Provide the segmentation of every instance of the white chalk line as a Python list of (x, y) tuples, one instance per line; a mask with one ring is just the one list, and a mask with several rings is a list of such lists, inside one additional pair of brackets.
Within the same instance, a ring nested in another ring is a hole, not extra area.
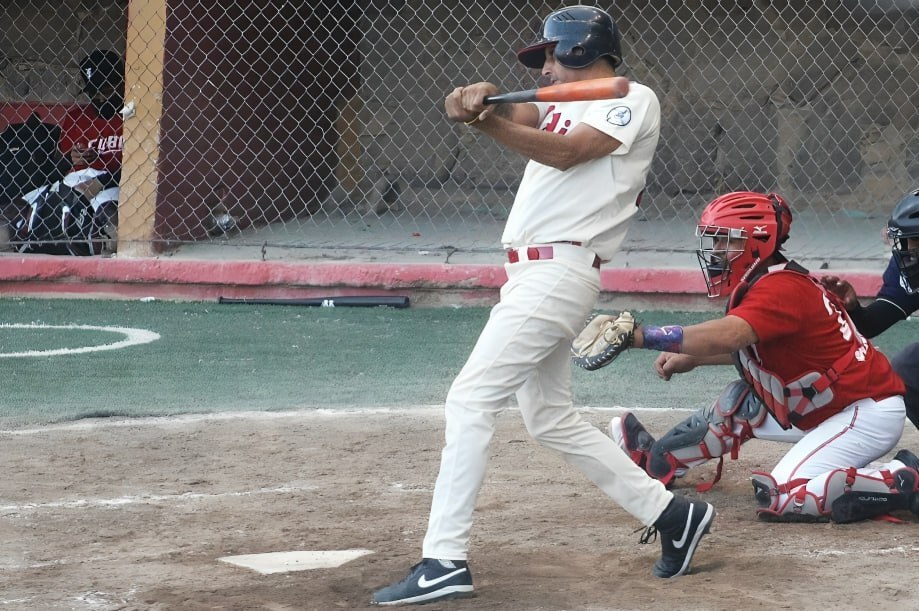
[(49, 329), (72, 330), (87, 330), (119, 334), (123, 335), (125, 339), (110, 343), (72, 348), (66, 348), (0, 353), (0, 358), (17, 358), (43, 356), (56, 356), (78, 354), (120, 349), (136, 345), (146, 344), (160, 339), (160, 334), (148, 330), (123, 327), (83, 325), (51, 325), (39, 323), (20, 324), (16, 323), (0, 323), (0, 329)]
[(285, 494), (293, 492), (315, 490), (318, 486), (310, 485), (299, 486), (287, 485), (270, 488), (262, 488), (253, 490), (218, 493), (188, 493), (165, 495), (150, 495), (128, 496), (110, 499), (78, 499), (63, 501), (55, 501), (40, 503), (29, 503), (0, 506), (0, 513), (12, 513), (48, 509), (83, 509), (117, 507), (129, 505), (146, 504), (161, 502), (179, 502), (197, 500), (207, 500), (223, 498), (255, 496), (265, 494)]
[[(443, 405), (422, 405), (409, 407), (345, 408), (341, 409), (323, 408), (308, 408), (278, 411), (244, 411), (198, 414), (180, 414), (172, 416), (154, 416), (131, 418), (93, 418), (32, 428), (0, 430), (0, 435), (16, 436), (42, 434), (55, 431), (93, 430), (109, 428), (180, 425), (235, 420), (269, 420), (295, 418), (303, 419), (320, 417), (328, 419), (358, 417), (369, 415), (418, 416), (432, 417), (443, 413)], [(581, 413), (620, 413), (624, 411), (666, 413), (690, 413), (698, 410), (690, 408), (664, 408), (609, 406), (588, 406), (577, 408)], [(506, 410), (512, 412), (520, 411), (515, 407)]]
[(897, 554), (908, 555), (912, 553), (919, 552), (919, 547), (896, 546), (892, 548), (867, 549), (861, 548), (849, 551), (847, 550), (813, 550), (809, 552), (809, 555), (818, 557), (823, 556), (844, 556), (848, 555), (863, 556), (881, 556)]

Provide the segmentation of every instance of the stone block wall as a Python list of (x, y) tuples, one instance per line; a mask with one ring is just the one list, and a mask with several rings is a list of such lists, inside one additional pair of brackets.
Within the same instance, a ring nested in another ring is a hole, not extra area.
[(0, 5), (0, 23), (4, 24), (0, 32), (0, 103), (11, 101), (38, 101), (50, 103), (68, 103), (86, 100), (81, 94), (77, 71), (79, 60), (96, 48), (111, 49), (123, 54), (125, 46), (125, 19), (128, 0), (4, 0)]
[[(776, 189), (796, 200), (796, 206), (884, 215), (905, 191), (919, 182), (919, 0), (688, 1), (636, 0), (599, 5), (615, 16), (622, 31), (627, 75), (654, 88), (661, 98), (664, 117), (662, 139), (647, 189), (659, 214), (667, 214), (674, 203), (735, 189)], [(362, 145), (360, 164), (366, 187), (385, 177), (410, 189), (440, 185), (481, 191), (514, 190), (525, 161), (479, 136), (444, 121), (442, 99), (454, 86), (487, 79), (507, 90), (536, 87), (538, 75), (517, 63), (513, 52), (533, 38), (544, 15), (558, 6), (535, 2), (473, 2), (459, 6), (439, 0), (391, 0), (366, 10), (358, 129)]]

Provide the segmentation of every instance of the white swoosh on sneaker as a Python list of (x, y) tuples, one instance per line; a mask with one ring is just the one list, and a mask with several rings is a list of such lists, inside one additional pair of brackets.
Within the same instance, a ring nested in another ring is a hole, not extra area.
[(686, 544), (691, 525), (694, 505), (690, 504), (689, 511), (685, 526), (684, 531), (680, 539), (674, 540), (673, 545), (676, 549), (680, 549)]
[(466, 568), (461, 568), (452, 572), (431, 580), (428, 580), (424, 574), (419, 578), (417, 583), (420, 588), (426, 589), (436, 585), (466, 571)]

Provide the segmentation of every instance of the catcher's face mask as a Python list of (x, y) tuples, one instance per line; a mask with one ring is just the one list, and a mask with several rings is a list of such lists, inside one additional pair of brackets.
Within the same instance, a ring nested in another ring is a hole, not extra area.
[(892, 253), (900, 272), (900, 283), (904, 290), (911, 294), (919, 293), (919, 236), (905, 237), (899, 229), (888, 228), (888, 238), (892, 245)]
[(754, 258), (746, 253), (747, 236), (745, 229), (705, 225), (699, 225), (696, 234), (700, 241), (697, 254), (707, 286), (709, 298), (728, 294), (742, 279), (754, 262)]

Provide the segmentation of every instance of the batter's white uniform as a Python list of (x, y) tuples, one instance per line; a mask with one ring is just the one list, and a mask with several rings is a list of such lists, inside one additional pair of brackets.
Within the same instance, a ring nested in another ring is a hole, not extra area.
[(645, 182), (659, 138), (660, 108), (656, 95), (648, 88), (632, 82), (628, 97), (613, 100), (539, 105), (542, 129), (563, 134), (583, 122), (621, 142), (614, 152), (563, 171), (532, 161), (528, 163), (501, 240), (510, 254), (506, 269), (508, 280), (472, 352), (448, 393), (445, 408), (446, 419), (445, 442), (422, 554), (427, 558), (466, 560), (475, 502), (487, 468), (488, 447), (495, 429), (495, 419), (515, 395), (528, 432), (542, 445), (554, 449), (642, 523), (650, 526), (667, 506), (673, 495), (633, 463), (608, 436), (583, 419), (572, 406), (570, 343), (595, 305), (601, 283), (595, 260), (610, 261), (623, 240)]

